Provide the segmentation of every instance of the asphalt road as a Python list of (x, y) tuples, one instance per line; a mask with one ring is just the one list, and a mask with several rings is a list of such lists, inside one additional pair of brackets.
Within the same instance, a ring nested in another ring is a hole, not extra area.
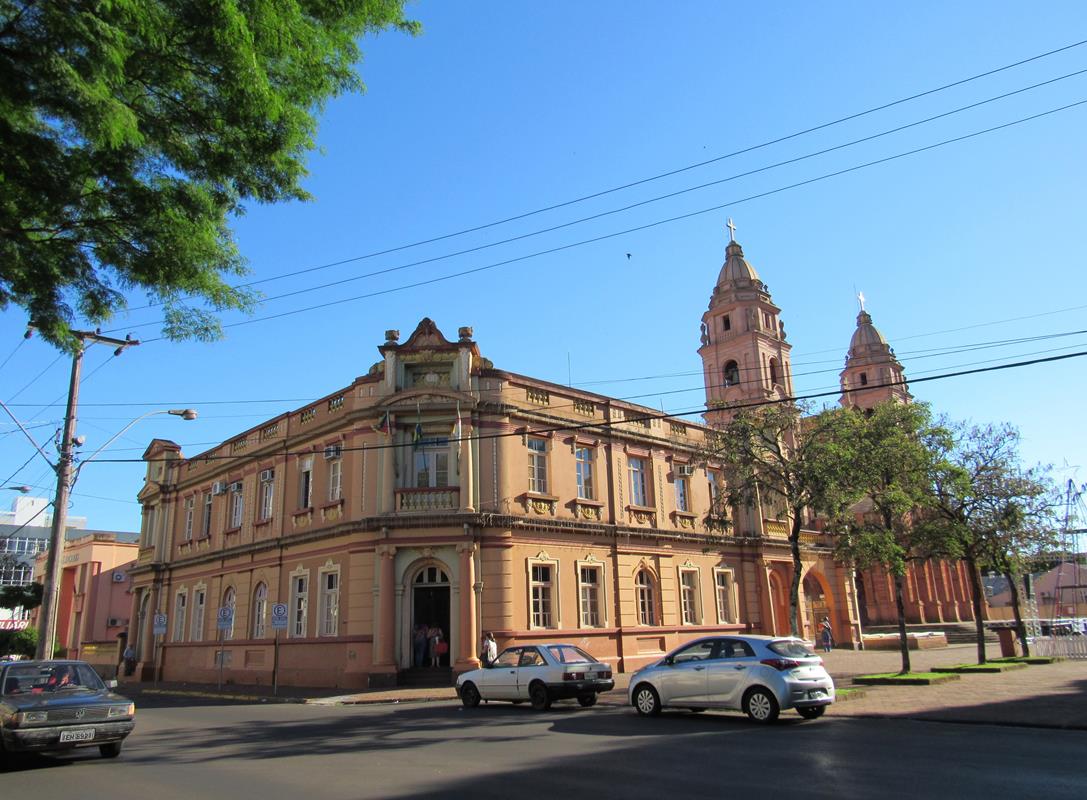
[(206, 704), (187, 700), (139, 710), (136, 728), (119, 760), (100, 760), (95, 748), (64, 757), (33, 757), (8, 767), (0, 782), (5, 796), (125, 800), (207, 797), (320, 799), (478, 797), (678, 797), (765, 796), (920, 798), (1084, 797), (1087, 732), (889, 720), (833, 719), (805, 722), (790, 713), (774, 727), (755, 727), (740, 715), (671, 713), (647, 720), (622, 707), (581, 708), (565, 702), (544, 713), (497, 703), (468, 711), (452, 703), (346, 706)]

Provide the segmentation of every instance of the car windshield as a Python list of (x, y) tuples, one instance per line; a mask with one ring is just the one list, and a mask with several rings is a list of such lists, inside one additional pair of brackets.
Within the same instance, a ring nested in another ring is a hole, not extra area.
[(597, 659), (574, 645), (551, 645), (546, 648), (553, 660), (559, 663), (596, 663)]
[(31, 664), (10, 666), (3, 674), (1, 690), (3, 695), (34, 694), (50, 693), (66, 691), (99, 691), (105, 688), (97, 674), (88, 664), (56, 663), (47, 662)]
[(800, 658), (811, 657), (816, 655), (813, 650), (800, 640), (780, 640), (769, 643), (768, 648), (775, 653), (784, 657), (795, 658)]

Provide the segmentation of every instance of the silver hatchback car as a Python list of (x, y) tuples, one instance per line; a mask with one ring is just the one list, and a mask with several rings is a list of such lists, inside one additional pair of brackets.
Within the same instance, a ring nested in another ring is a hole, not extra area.
[(800, 638), (750, 636), (714, 636), (701, 638), (685, 644), (659, 661), (636, 672), (629, 682), (629, 700), (641, 716), (658, 715), (664, 707), (674, 707), (700, 711), (707, 709), (735, 709), (744, 711), (754, 722), (774, 722), (781, 710), (795, 708), (804, 719), (817, 719), (835, 699), (835, 686), (821, 659)]

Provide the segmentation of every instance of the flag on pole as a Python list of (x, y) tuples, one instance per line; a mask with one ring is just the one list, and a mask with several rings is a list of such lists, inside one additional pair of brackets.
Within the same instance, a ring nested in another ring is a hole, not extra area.
[(391, 420), (388, 410), (382, 414), (382, 415), (376, 425), (371, 427), (374, 431), (385, 435), (390, 435), (392, 430)]

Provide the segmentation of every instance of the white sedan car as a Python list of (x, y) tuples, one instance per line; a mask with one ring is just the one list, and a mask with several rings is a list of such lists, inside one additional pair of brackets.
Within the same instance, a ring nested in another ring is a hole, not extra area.
[(835, 699), (835, 686), (821, 659), (800, 638), (747, 635), (705, 637), (685, 644), (659, 661), (640, 670), (630, 678), (629, 700), (642, 716), (657, 715), (664, 707), (676, 707), (699, 711), (712, 708), (743, 710), (755, 722), (773, 722), (782, 710), (794, 707), (804, 719), (817, 719)]
[(457, 692), (465, 707), (477, 707), (482, 700), (530, 701), (534, 709), (546, 711), (554, 700), (576, 698), (581, 706), (590, 707), (596, 703), (598, 693), (615, 688), (611, 668), (574, 645), (561, 643), (544, 644), (509, 647), (502, 652), (490, 666), (464, 673), (457, 677)]

